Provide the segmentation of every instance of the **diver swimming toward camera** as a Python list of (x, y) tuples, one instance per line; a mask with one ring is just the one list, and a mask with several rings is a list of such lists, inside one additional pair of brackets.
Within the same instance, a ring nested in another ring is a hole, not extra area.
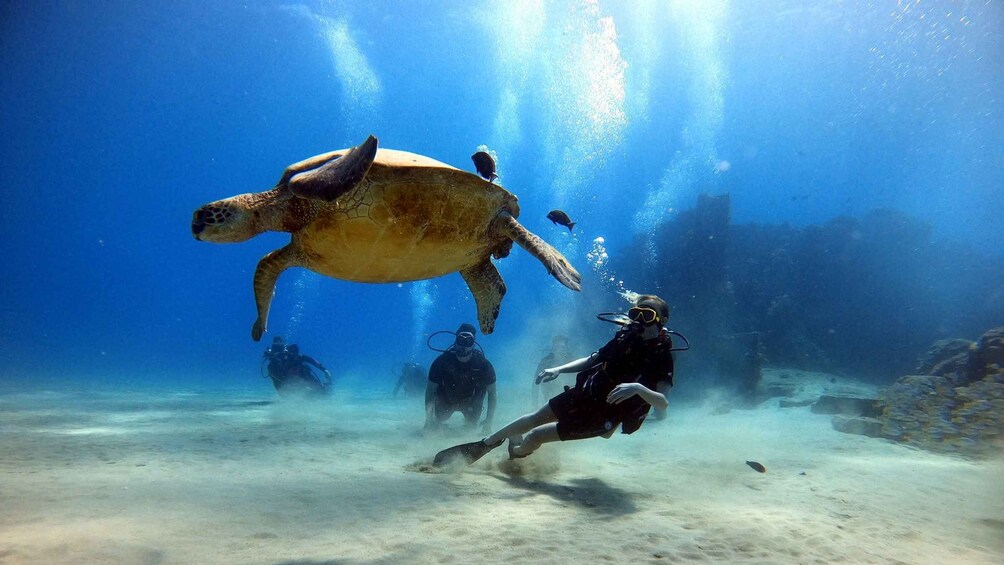
[(468, 426), (477, 424), (487, 401), (487, 410), (482, 426), (482, 433), (489, 433), (497, 403), (494, 368), (476, 342), (474, 335), (475, 329), (473, 325), (465, 323), (458, 328), (453, 345), (445, 350), (437, 350), (442, 354), (435, 359), (430, 367), (425, 398), (426, 413), (425, 430), (437, 429), (456, 412), (462, 413)]
[[(331, 373), (321, 363), (309, 356), (300, 353), (298, 344), (286, 344), (281, 336), (276, 336), (271, 345), (263, 354), (263, 376), (271, 379), (276, 391), (281, 394), (327, 394), (330, 390), (332, 379)], [(323, 379), (314, 372), (311, 365), (324, 373)]]
[(600, 319), (623, 325), (609, 342), (591, 355), (556, 367), (544, 369), (537, 376), (537, 382), (550, 381), (562, 373), (577, 372), (576, 384), (554, 397), (536, 411), (520, 417), (480, 441), (455, 446), (436, 454), (434, 465), (441, 466), (459, 458), (471, 464), (508, 439), (509, 459), (527, 457), (544, 443), (599, 437), (611, 437), (619, 426), (623, 434), (630, 434), (639, 429), (651, 407), (664, 410), (668, 405), (667, 397), (658, 390), (669, 390), (673, 383), (673, 344), (670, 335), (681, 335), (664, 328), (669, 316), (668, 304), (656, 295), (640, 295), (624, 319), (616, 314), (600, 314)]

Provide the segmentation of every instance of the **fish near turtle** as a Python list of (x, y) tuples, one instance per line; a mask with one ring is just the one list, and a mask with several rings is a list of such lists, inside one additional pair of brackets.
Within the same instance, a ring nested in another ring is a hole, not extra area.
[(378, 149), (378, 140), (372, 135), (357, 147), (325, 153), (288, 166), (274, 188), (263, 192), (242, 194), (206, 204), (194, 212), (191, 229), (196, 240), (222, 243), (244, 241), (269, 230), (291, 233), (290, 244), (266, 254), (259, 262), (252, 280), (258, 317), (252, 326), (252, 338), (258, 342), (265, 331), (275, 285), (280, 273), (291, 267), (302, 267), (335, 279), (371, 283), (386, 283), (422, 280), (460, 272), (475, 299), (481, 331), (491, 334), (507, 287), (491, 260), (507, 257), (514, 242), (537, 258), (554, 278), (570, 289), (580, 291), (581, 276), (560, 252), (518, 223), (519, 209), (517, 197), (498, 185), (425, 156), (397, 150)]
[(496, 166), (494, 159), (487, 151), (477, 151), (471, 158), (475, 165), (476, 170), (480, 176), (491, 182), (498, 178)]
[(553, 224), (563, 226), (568, 228), (570, 232), (574, 229), (576, 222), (573, 222), (565, 212), (559, 209), (556, 209), (549, 212), (546, 216), (547, 219), (551, 220)]

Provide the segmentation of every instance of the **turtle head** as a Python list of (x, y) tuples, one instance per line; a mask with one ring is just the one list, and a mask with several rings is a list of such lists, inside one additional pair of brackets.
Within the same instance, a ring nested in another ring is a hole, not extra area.
[(199, 240), (220, 243), (243, 242), (265, 231), (260, 226), (259, 214), (255, 211), (255, 207), (251, 206), (248, 197), (253, 196), (245, 194), (209, 203), (201, 207), (194, 212), (191, 227), (193, 236)]

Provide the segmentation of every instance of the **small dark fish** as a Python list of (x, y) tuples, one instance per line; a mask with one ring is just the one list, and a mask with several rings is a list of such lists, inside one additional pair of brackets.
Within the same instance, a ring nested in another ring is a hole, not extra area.
[(556, 225), (561, 225), (569, 228), (570, 233), (576, 224), (577, 223), (571, 221), (568, 215), (562, 210), (555, 209), (549, 212), (546, 217)]
[(478, 174), (490, 182), (497, 178), (496, 169), (496, 163), (490, 154), (485, 151), (478, 151), (471, 157), (475, 165)]
[(760, 473), (765, 473), (766, 469), (763, 465), (757, 462), (753, 461), (746, 461), (746, 464), (756, 471)]

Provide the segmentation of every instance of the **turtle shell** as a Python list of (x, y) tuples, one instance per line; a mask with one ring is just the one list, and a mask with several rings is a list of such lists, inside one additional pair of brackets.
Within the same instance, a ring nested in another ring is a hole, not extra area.
[(357, 186), (333, 202), (313, 206), (312, 219), (293, 233), (293, 240), (302, 250), (309, 268), (327, 276), (350, 281), (377, 283), (412, 281), (436, 277), (465, 269), (482, 261), (490, 255), (502, 257), (508, 254), (513, 241), (490, 230), (493, 220), (502, 210), (518, 218), (519, 210), (516, 197), (498, 185), (430, 158), (403, 151), (379, 149), (370, 170)]

